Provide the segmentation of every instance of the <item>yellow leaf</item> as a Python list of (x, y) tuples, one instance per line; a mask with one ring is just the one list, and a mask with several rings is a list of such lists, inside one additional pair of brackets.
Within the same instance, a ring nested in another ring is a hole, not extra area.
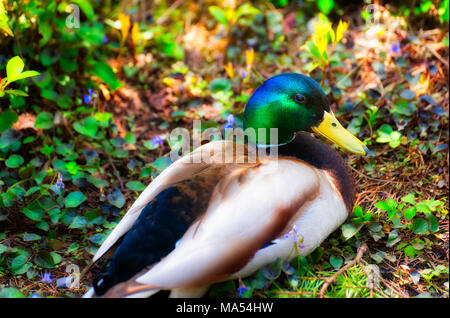
[(134, 22), (131, 32), (131, 36), (133, 44), (136, 46), (138, 43), (140, 34), (139, 27), (137, 22)]
[(344, 33), (347, 29), (349, 24), (348, 22), (343, 22), (341, 19), (336, 30), (336, 38), (334, 43), (338, 43), (343, 37)]
[(245, 55), (246, 53), (246, 61), (247, 69), (250, 69), (252, 67), (254, 59), (254, 52), (253, 48), (250, 50), (246, 50)]
[(314, 38), (319, 38), (326, 37), (331, 28), (331, 22), (329, 22), (327, 18), (322, 14), (320, 14), (318, 20), (313, 23), (314, 33)]
[(125, 40), (128, 34), (130, 27), (130, 17), (121, 13), (119, 13), (119, 19), (121, 26), (122, 41), (126, 41)]
[(8, 24), (8, 18), (6, 10), (4, 6), (3, 0), (0, 0), (0, 31), (2, 31), (6, 33), (7, 35), (14, 36), (14, 35)]
[(231, 79), (235, 78), (234, 77), (234, 71), (233, 66), (231, 62), (229, 62), (227, 66), (226, 64), (224, 67), (226, 72)]

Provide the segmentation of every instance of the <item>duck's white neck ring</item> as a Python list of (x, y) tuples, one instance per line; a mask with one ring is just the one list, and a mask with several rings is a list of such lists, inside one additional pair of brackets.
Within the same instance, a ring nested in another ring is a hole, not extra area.
[(292, 141), (294, 140), (296, 135), (294, 134), (290, 140), (284, 143), (278, 144), (260, 144), (256, 143), (256, 147), (260, 148), (264, 148), (277, 147), (282, 146), (288, 144)]

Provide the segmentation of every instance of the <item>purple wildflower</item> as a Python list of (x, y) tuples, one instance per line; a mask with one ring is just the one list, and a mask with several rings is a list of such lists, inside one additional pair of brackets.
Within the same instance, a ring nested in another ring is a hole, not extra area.
[(290, 231), (286, 234), (285, 233), (284, 238), (288, 239), (289, 238), (293, 240), (297, 245), (300, 248), (304, 248), (303, 239), (303, 237), (299, 234), (297, 226), (294, 223), (294, 225)]
[(397, 54), (401, 53), (401, 49), (400, 44), (399, 42), (393, 42), (390, 47), (389, 52), (392, 54)]
[(40, 296), (36, 293), (32, 295), (31, 298), (40, 298)]
[(51, 273), (50, 275), (50, 273), (44, 273), (43, 277), (41, 281), (43, 283), (52, 283)]
[(297, 242), (298, 238), (298, 230), (296, 225), (294, 225), (290, 231), (287, 234), (286, 233), (284, 237), (287, 238), (292, 238), (293, 240)]
[(249, 290), (250, 289), (243, 284), (239, 286), (238, 291), (240, 297), (242, 297), (242, 296), (245, 292)]
[(89, 104), (89, 103), (94, 99), (92, 98), (96, 96), (96, 92), (95, 94), (92, 89), (88, 89), (88, 94), (84, 95), (83, 96), (83, 97), (85, 104)]
[(249, 73), (244, 70), (242, 70), (241, 69), (240, 74), (243, 80), (244, 79), (245, 80), (247, 78), (248, 74)]
[(105, 34), (102, 40), (102, 44), (104, 44), (108, 42), (108, 39), (106, 35)]
[(152, 147), (156, 148), (162, 145), (163, 143), (163, 141), (161, 137), (159, 136), (154, 136), (155, 137), (152, 137), (151, 141), (152, 143)]
[(227, 123), (224, 127), (225, 129), (229, 129), (232, 128), (235, 121), (235, 119), (233, 115), (231, 114), (230, 113), (227, 117)]
[(57, 189), (62, 188), (64, 188), (63, 177), (61, 173), (58, 173), (58, 180), (56, 184), (55, 185)]

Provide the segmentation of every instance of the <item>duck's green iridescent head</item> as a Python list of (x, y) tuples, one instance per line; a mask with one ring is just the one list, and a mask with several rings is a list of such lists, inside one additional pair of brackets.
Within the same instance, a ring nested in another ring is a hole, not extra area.
[[(340, 125), (330, 110), (330, 106), (326, 95), (318, 83), (307, 76), (295, 73), (284, 73), (270, 78), (258, 87), (247, 103), (244, 115), (244, 129), (253, 128), (256, 134), (256, 143), (261, 144), (270, 144), (270, 128), (278, 128), (278, 144), (288, 143), (294, 136), (295, 132), (302, 131), (313, 131), (327, 138), (343, 148), (352, 152), (365, 155), (367, 148), (355, 137)], [(257, 132), (259, 128), (265, 128), (265, 135)]]

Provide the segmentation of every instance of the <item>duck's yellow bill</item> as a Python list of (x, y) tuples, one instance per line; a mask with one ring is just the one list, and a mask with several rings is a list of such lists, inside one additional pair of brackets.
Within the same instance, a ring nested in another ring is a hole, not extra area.
[(319, 134), (336, 144), (340, 147), (355, 154), (364, 155), (366, 154), (368, 150), (366, 146), (357, 138), (341, 125), (336, 118), (332, 112), (325, 112), (324, 117), (322, 122), (316, 127), (311, 127), (314, 132)]

